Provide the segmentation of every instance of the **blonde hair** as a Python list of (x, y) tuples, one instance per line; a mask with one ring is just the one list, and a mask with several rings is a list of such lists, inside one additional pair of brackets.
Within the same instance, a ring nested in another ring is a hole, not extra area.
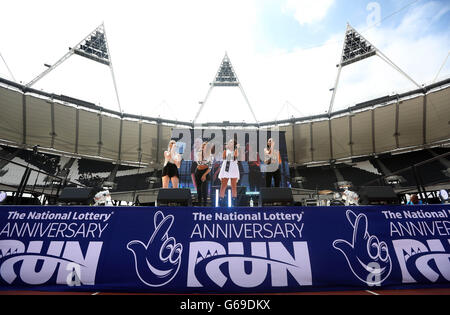
[(174, 146), (177, 142), (175, 140), (171, 140), (168, 145), (168, 151), (169, 151), (172, 149), (170, 148), (172, 143)]

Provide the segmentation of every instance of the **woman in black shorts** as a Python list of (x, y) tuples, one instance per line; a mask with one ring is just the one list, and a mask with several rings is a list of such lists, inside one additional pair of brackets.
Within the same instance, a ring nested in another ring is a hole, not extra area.
[(172, 188), (179, 188), (179, 174), (178, 170), (181, 165), (181, 156), (175, 150), (176, 146), (176, 142), (172, 140), (169, 144), (168, 150), (164, 153), (165, 161), (162, 178), (163, 186), (164, 190), (165, 189), (169, 188), (169, 183), (172, 182)]

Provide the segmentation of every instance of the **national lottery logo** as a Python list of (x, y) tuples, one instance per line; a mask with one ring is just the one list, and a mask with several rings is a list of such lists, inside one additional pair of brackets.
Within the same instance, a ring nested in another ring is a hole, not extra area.
[(171, 282), (176, 276), (180, 268), (183, 249), (182, 244), (177, 243), (176, 239), (169, 235), (170, 230), (174, 222), (174, 218), (172, 215), (166, 216), (160, 211), (154, 215), (154, 231), (150, 238), (146, 244), (139, 240), (135, 240), (128, 243), (127, 249), (131, 251), (134, 256), (136, 273), (140, 280), (146, 285), (152, 287), (161, 287)]
[(361, 281), (370, 286), (379, 286), (390, 276), (392, 269), (392, 263), (387, 244), (381, 241), (375, 236), (368, 233), (368, 220), (367, 216), (363, 214), (357, 215), (352, 211), (348, 210), (346, 214), (349, 222), (353, 230), (353, 237), (351, 241), (339, 239), (333, 243), (333, 247), (343, 254), (353, 274)]

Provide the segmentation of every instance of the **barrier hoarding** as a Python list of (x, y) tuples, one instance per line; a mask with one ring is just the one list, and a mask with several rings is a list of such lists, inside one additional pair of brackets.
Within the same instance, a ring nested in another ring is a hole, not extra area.
[(297, 292), (319, 290), (379, 288), (445, 286), (450, 284), (450, 207), (446, 205), (434, 206), (402, 207), (393, 206), (377, 207), (278, 208), (201, 209), (197, 208), (46, 207), (0, 207), (0, 284), (2, 290), (98, 291), (173, 293), (260, 293)]

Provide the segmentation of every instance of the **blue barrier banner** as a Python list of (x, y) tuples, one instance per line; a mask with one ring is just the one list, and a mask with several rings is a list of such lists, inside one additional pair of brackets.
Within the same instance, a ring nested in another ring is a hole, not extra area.
[(450, 205), (408, 207), (392, 206), (370, 207), (282, 208), (240, 208), (236, 209), (85, 207), (34, 207), (0, 206), (0, 290), (99, 291), (173, 293), (282, 293), (322, 290), (389, 288), (399, 287), (450, 286)]

